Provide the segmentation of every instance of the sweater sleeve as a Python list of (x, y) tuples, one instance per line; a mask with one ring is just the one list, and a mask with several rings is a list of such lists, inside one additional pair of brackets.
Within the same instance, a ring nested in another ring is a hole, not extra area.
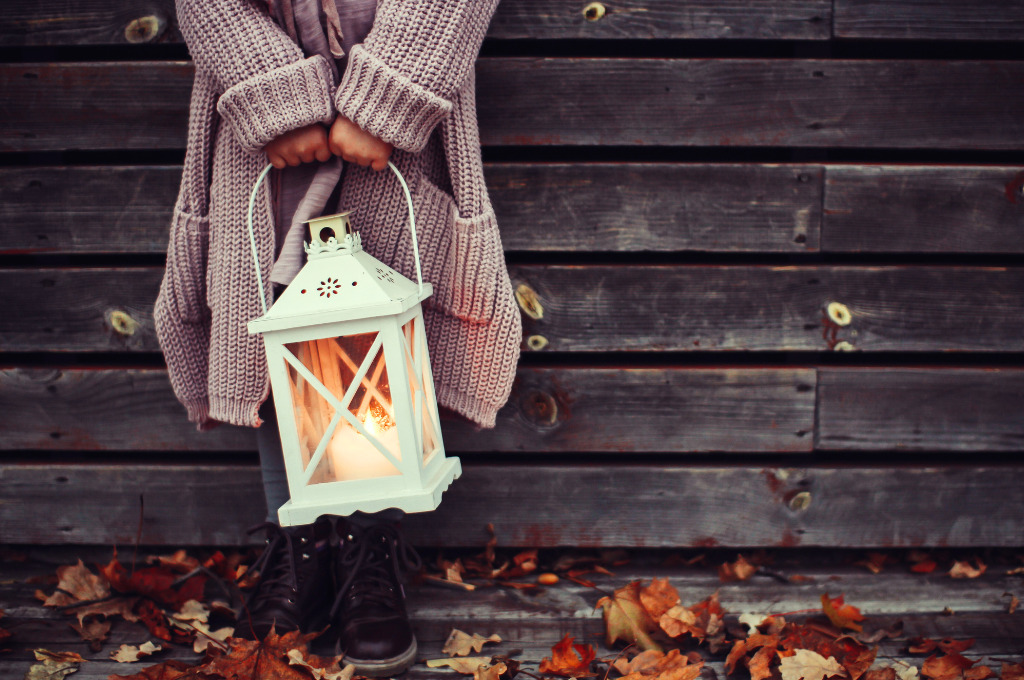
[(253, 0), (176, 0), (179, 25), (197, 69), (209, 73), (221, 92), (217, 105), (218, 112), (227, 121), (240, 144), (251, 153), (259, 152), (266, 144), (285, 132), (318, 122), (329, 124), (334, 116), (332, 97), (335, 85), (331, 68), (323, 57), (305, 58), (301, 49), (271, 18), (266, 9)]
[(380, 0), (373, 28), (364, 42), (350, 50), (346, 71), (334, 100), (338, 112), (365, 130), (403, 150), (417, 152), (424, 148), (433, 129), (452, 109), (452, 100), (467, 81), (498, 0)]

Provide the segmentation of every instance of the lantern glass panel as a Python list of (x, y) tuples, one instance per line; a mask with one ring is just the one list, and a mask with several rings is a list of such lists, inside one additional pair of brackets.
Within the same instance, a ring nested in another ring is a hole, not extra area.
[(405, 352), (405, 360), (415, 417), (421, 421), (420, 445), (423, 463), (426, 464), (432, 454), (440, 449), (434, 426), (435, 418), (433, 397), (430, 377), (427, 373), (429, 365), (425, 359), (426, 347), (418, 324), (423, 322), (421, 317), (415, 317), (404, 324), (402, 336)]
[[(313, 385), (294, 365), (288, 364), (293, 400), (294, 415), (307, 484), (314, 484), (399, 475), (395, 462), (402, 458), (383, 349), (375, 332), (285, 344), (286, 348), (317, 382)], [(345, 409), (349, 417), (337, 411), (337, 407)]]

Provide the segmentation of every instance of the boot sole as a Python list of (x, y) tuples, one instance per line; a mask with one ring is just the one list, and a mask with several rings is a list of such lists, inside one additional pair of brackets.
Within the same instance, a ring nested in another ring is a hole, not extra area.
[[(404, 652), (397, 656), (386, 659), (363, 660), (354, 658), (346, 655), (341, 661), (342, 668), (350, 663), (355, 666), (355, 674), (370, 677), (386, 677), (404, 672), (414, 663), (417, 653), (417, 643), (415, 638), (410, 647)], [(336, 652), (340, 654), (340, 649)]]

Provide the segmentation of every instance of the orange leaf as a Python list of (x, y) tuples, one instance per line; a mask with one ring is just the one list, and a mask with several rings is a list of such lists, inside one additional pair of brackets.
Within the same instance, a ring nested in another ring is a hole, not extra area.
[(975, 558), (974, 562), (976, 566), (972, 567), (968, 561), (955, 561), (953, 566), (948, 573), (953, 578), (977, 578), (986, 572), (987, 566), (979, 559)]
[(757, 571), (757, 567), (749, 563), (742, 555), (738, 555), (738, 559), (732, 563), (724, 563), (719, 566), (718, 570), (718, 574), (720, 581), (724, 582), (745, 581), (752, 577)]
[(1024, 680), (1024, 662), (1017, 664), (1002, 663), (1001, 667), (1001, 671), (1000, 675), (1002, 680)]
[(966, 675), (965, 672), (977, 663), (964, 657), (958, 653), (953, 652), (941, 657), (935, 656), (930, 657), (922, 664), (921, 674), (934, 680), (959, 680)]
[(654, 578), (649, 586), (643, 587), (640, 591), (640, 600), (652, 619), (657, 620), (666, 612), (681, 601), (678, 592), (667, 579)]
[(228, 648), (226, 652), (209, 660), (202, 671), (204, 675), (221, 675), (227, 680), (248, 680), (255, 678), (270, 680), (308, 680), (308, 675), (298, 666), (290, 665), (287, 655), (290, 650), (297, 649), (304, 654), (308, 653), (308, 642), (316, 637), (316, 633), (302, 634), (297, 630), (278, 636), (272, 628), (261, 643), (232, 637), (227, 640)]
[(540, 673), (550, 673), (566, 677), (589, 677), (597, 674), (590, 670), (590, 665), (597, 654), (591, 645), (581, 645), (573, 644), (574, 638), (567, 634), (561, 641), (552, 647), (552, 655), (550, 659), (546, 657), (542, 659), (539, 668)]
[(836, 598), (829, 598), (828, 594), (824, 593), (821, 597), (823, 611), (832, 623), (834, 625), (839, 628), (853, 630), (857, 632), (862, 632), (862, 626), (858, 623), (866, 619), (855, 606), (844, 604), (844, 599), (842, 594)]
[(162, 663), (147, 667), (139, 672), (131, 675), (111, 675), (109, 680), (175, 680), (183, 675), (193, 668), (184, 662), (176, 660), (169, 660)]
[(649, 634), (657, 629), (657, 624), (649, 615), (640, 600), (640, 582), (636, 581), (614, 591), (613, 595), (601, 598), (596, 605), (603, 608), (606, 629), (606, 642), (610, 646), (620, 639), (630, 643), (636, 643), (643, 649), (660, 649)]
[(937, 640), (933, 639), (918, 637), (909, 640), (908, 647), (908, 652), (916, 654), (929, 654), (937, 649), (945, 653), (960, 653), (972, 647), (975, 641), (973, 638), (964, 640), (956, 640), (949, 638), (945, 638)]

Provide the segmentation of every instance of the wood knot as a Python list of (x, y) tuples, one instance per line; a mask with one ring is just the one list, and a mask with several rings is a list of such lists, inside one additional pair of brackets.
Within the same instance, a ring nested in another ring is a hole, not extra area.
[(535, 424), (545, 426), (551, 426), (556, 423), (558, 416), (558, 406), (553, 396), (541, 391), (531, 391), (521, 402), (523, 412), (529, 421)]
[(139, 327), (139, 323), (131, 317), (128, 313), (121, 310), (114, 310), (109, 315), (108, 320), (112, 328), (119, 334), (125, 336), (133, 336)]
[(550, 343), (543, 335), (530, 335), (527, 340), (526, 343), (529, 348), (534, 351), (539, 351), (545, 348)]
[(528, 285), (524, 283), (517, 286), (515, 293), (515, 297), (520, 308), (524, 314), (533, 319), (538, 320), (543, 318), (544, 309), (535, 291)]
[(806, 510), (810, 505), (813, 497), (809, 491), (801, 491), (791, 496), (788, 501), (788, 507), (795, 512), (801, 512)]
[(601, 2), (591, 2), (583, 8), (583, 15), (586, 20), (592, 22), (596, 22), (605, 16), (606, 12), (606, 8)]
[(159, 16), (152, 15), (137, 18), (128, 23), (124, 31), (125, 38), (129, 43), (136, 44), (151, 42), (157, 38), (163, 32), (164, 23)]

